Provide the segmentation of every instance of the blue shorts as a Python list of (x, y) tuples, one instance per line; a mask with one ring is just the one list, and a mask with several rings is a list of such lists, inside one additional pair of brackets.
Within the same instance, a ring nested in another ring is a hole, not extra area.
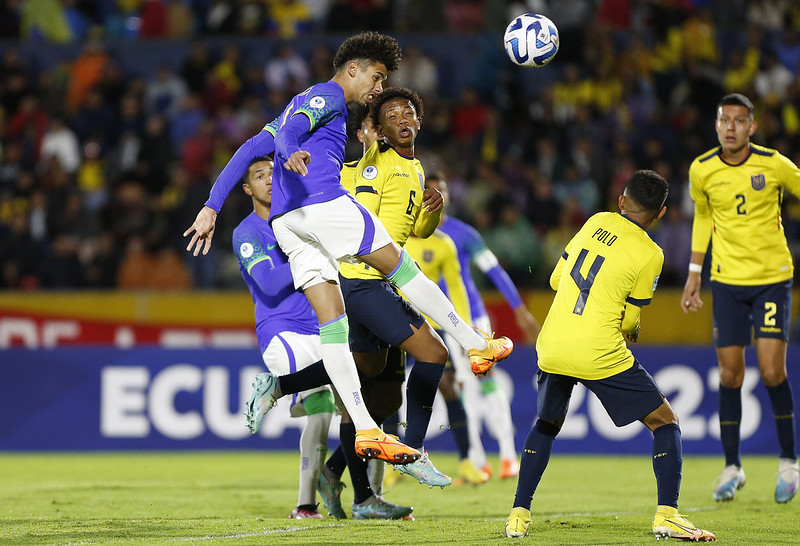
[(558, 423), (563, 421), (566, 417), (573, 388), (579, 382), (596, 395), (617, 427), (621, 427), (642, 419), (658, 408), (663, 402), (662, 395), (651, 375), (638, 362), (634, 360), (634, 365), (629, 369), (607, 378), (598, 380), (586, 380), (558, 374), (553, 374), (538, 370), (538, 389), (537, 410), (539, 419)]
[(787, 341), (789, 336), (791, 307), (792, 303), (792, 280), (773, 284), (753, 286), (740, 286), (711, 281), (713, 303), (713, 337), (716, 347), (737, 346), (749, 346), (754, 333), (756, 338), (775, 338)]
[(348, 318), (350, 332), (349, 343), (352, 352), (377, 353), (391, 345), (398, 346), (414, 333), (411, 327), (420, 328), (426, 321), (412, 305), (402, 298), (388, 281), (377, 279), (350, 279), (340, 276), (340, 282)]

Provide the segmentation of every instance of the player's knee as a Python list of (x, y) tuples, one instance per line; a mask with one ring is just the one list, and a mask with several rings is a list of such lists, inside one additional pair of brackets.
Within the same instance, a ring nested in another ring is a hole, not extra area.
[(538, 419), (534, 425), (534, 429), (538, 432), (542, 434), (547, 436), (556, 437), (560, 431), (561, 427), (551, 422)]
[(382, 372), (386, 365), (386, 361), (383, 355), (379, 353), (374, 354), (368, 353), (354, 353), (353, 357), (359, 372), (365, 377), (370, 378), (377, 376)]
[(720, 367), (719, 374), (719, 381), (721, 385), (727, 388), (740, 388), (743, 383), (744, 375), (743, 371), (741, 371), (724, 367)]
[(334, 413), (335, 407), (334, 396), (330, 390), (327, 390), (314, 393), (305, 398), (303, 402), (303, 406), (308, 416), (324, 413)]
[(761, 370), (761, 377), (765, 386), (770, 387), (774, 387), (786, 380), (787, 376), (785, 368), (781, 367), (773, 367), (773, 368)]
[(372, 405), (369, 409), (372, 416), (377, 422), (381, 422), (398, 411), (402, 405), (402, 383), (383, 383), (380, 392), (380, 396), (376, 396)]

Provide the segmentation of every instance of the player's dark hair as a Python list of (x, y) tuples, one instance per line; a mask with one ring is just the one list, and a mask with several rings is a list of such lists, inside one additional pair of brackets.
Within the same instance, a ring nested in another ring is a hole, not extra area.
[(669, 191), (669, 185), (664, 177), (652, 170), (636, 170), (629, 178), (625, 187), (626, 196), (636, 202), (646, 212), (657, 214), (665, 204)]
[(250, 161), (246, 170), (242, 178), (242, 183), (248, 183), (248, 176), (250, 171), (250, 167), (257, 163), (268, 161), (273, 161), (273, 157), (270, 153), (269, 155), (261, 156), (254, 158)]
[(747, 108), (751, 119), (754, 117), (754, 106), (750, 99), (744, 95), (739, 93), (730, 93), (732, 94), (725, 95), (719, 102), (717, 106), (717, 111), (721, 106), (734, 105), (742, 106)]
[(348, 139), (356, 138), (357, 132), (362, 126), (369, 113), (369, 104), (362, 104), (356, 101), (347, 102), (348, 117), (346, 129)]
[(401, 48), (393, 37), (372, 31), (366, 31), (350, 37), (342, 43), (333, 59), (334, 69), (338, 72), (349, 62), (354, 60), (372, 64), (379, 62), (385, 65), (389, 73), (398, 69), (402, 54)]
[(392, 87), (386, 89), (375, 97), (370, 104), (369, 115), (375, 127), (379, 126), (379, 116), (382, 105), (393, 99), (400, 98), (409, 100), (414, 107), (419, 121), (422, 121), (424, 114), (424, 108), (422, 100), (416, 92), (407, 88), (400, 88)]

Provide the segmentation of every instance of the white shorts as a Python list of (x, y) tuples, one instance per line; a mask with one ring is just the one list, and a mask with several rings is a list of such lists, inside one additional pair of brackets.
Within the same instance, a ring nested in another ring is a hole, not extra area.
[[(278, 334), (272, 338), (267, 348), (262, 355), (264, 363), (270, 372), (277, 375), (285, 375), (308, 367), (321, 359), (320, 335), (309, 335), (286, 331)], [(309, 396), (314, 393), (331, 389), (327, 386), (321, 386), (292, 395), (290, 414), (295, 418), (306, 414), (301, 403)]]
[(272, 225), (275, 236), (282, 250), (288, 257), (295, 287), (301, 290), (326, 281), (338, 282), (338, 261), (358, 263), (357, 256), (369, 254), (391, 243), (392, 239), (381, 222), (369, 211), (359, 204), (348, 194), (330, 201), (306, 206), (286, 213), (274, 219)]

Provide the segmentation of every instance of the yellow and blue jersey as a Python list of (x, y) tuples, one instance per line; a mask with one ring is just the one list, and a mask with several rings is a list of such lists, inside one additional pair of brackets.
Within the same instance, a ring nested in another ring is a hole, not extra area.
[[(412, 236), (408, 240), (405, 247), (410, 256), (418, 263), (422, 271), (430, 280), (443, 286), (443, 291), (447, 294), (459, 316), (464, 317), (470, 317), (470, 306), (466, 288), (461, 275), (461, 268), (455, 243), (447, 234), (438, 229), (429, 237), (424, 239)], [(426, 318), (434, 328), (441, 331), (441, 327), (426, 316)]]
[[(352, 167), (344, 166), (341, 175), (342, 183), (362, 205), (376, 215), (387, 230), (393, 241), (400, 246), (404, 246), (411, 232), (432, 232), (440, 216), (421, 211), (425, 176), (420, 162), (416, 158), (403, 156), (385, 143), (376, 142), (367, 151), (358, 163), (353, 174), (347, 171)], [(364, 264), (353, 264), (341, 263), (340, 268), (341, 275), (348, 278), (384, 278), (381, 273)]]
[(690, 194), (695, 203), (695, 217), (693, 226), (692, 251), (706, 253), (710, 239), (712, 243), (711, 279), (727, 284), (751, 286), (777, 283), (793, 278), (793, 263), (784, 232), (781, 216), (781, 206), (784, 189), (800, 197), (800, 171), (790, 160), (773, 149), (750, 143), (750, 154), (744, 162), (738, 165), (730, 165), (723, 160), (720, 146), (694, 159), (689, 170)]
[(663, 252), (640, 225), (618, 213), (602, 212), (592, 216), (568, 244), (551, 275), (550, 284), (557, 291), (536, 343), (540, 369), (546, 372), (591, 380), (603, 379), (624, 371), (633, 365), (634, 359), (625, 342), (622, 329), (625, 313), (636, 319), (631, 331), (638, 325), (639, 308), (650, 303), (663, 265)]

